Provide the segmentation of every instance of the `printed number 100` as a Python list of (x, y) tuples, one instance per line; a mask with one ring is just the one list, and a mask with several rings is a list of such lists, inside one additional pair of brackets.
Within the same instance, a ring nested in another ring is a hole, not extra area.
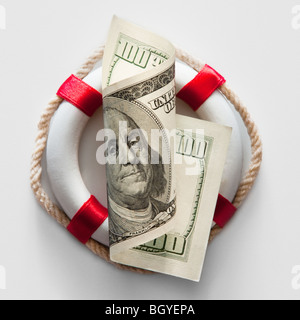
[(116, 54), (119, 57), (142, 68), (146, 67), (151, 54), (151, 52), (139, 47), (135, 44), (128, 41), (123, 38), (119, 38), (119, 43)]

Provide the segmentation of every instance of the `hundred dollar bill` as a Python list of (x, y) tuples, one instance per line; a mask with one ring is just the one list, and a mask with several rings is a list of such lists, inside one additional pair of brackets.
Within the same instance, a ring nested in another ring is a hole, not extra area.
[(177, 183), (176, 189), (177, 211), (174, 228), (166, 234), (117, 255), (118, 262), (122, 263), (195, 281), (199, 281), (202, 270), (219, 189), (231, 134), (231, 128), (198, 119), (177, 115), (176, 143), (175, 156)]
[(174, 225), (176, 209), (176, 186), (174, 160), (174, 146), (169, 142), (168, 132), (176, 128), (175, 87), (174, 73), (175, 59), (175, 48), (167, 41), (156, 35), (118, 18), (114, 16), (109, 32), (103, 60), (103, 98), (104, 126), (106, 130), (106, 136), (105, 147), (109, 221), (110, 251), (111, 260), (118, 262), (116, 257), (118, 253), (152, 240), (168, 232)]

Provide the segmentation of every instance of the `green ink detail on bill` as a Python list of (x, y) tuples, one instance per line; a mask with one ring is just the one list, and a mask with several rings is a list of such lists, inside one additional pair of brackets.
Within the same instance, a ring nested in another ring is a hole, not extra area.
[(166, 61), (169, 57), (166, 53), (159, 51), (159, 50), (141, 42), (140, 42), (121, 33), (117, 42), (108, 76), (107, 83), (107, 87), (110, 83), (111, 76), (117, 63), (121, 60), (127, 62), (125, 63), (133, 64), (139, 68), (146, 69), (149, 63), (152, 62), (152, 68)]
[[(195, 141), (195, 134), (187, 135), (185, 134), (184, 130), (177, 129), (177, 140), (176, 138), (177, 148), (176, 153), (191, 157), (199, 160), (200, 170), (197, 180), (197, 186), (193, 200), (194, 205), (190, 214), (189, 221), (184, 231), (182, 234), (176, 233), (168, 233), (158, 238), (137, 247), (131, 250), (137, 250), (146, 252), (150, 254), (158, 254), (168, 258), (183, 261), (188, 261), (189, 251), (192, 241), (193, 232), (198, 215), (198, 208), (201, 200), (202, 190), (205, 181), (206, 165), (209, 161), (210, 154), (212, 149), (213, 141), (213, 137), (205, 136), (198, 141), (198, 143), (204, 143), (200, 148)], [(185, 143), (179, 138), (183, 136), (185, 137)]]

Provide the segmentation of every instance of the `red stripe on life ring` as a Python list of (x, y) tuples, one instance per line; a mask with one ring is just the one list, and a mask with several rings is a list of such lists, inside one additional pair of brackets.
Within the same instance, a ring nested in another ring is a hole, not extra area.
[(177, 97), (184, 101), (195, 111), (209, 98), (212, 93), (222, 85), (225, 81), (224, 77), (219, 74), (216, 70), (207, 65), (205, 65), (195, 77), (195, 78), (188, 83), (177, 93)]
[(219, 193), (218, 197), (214, 215), (214, 219), (213, 219), (216, 224), (222, 228), (225, 226), (225, 225), (231, 218), (234, 214), (237, 209), (233, 205), (232, 203), (220, 194)]
[(99, 107), (102, 105), (102, 94), (98, 91), (74, 75), (71, 75), (61, 86), (57, 92), (58, 96), (66, 100), (72, 104), (83, 112), (88, 116), (91, 117), (97, 109)]
[(74, 216), (67, 227), (67, 230), (77, 238), (81, 242), (84, 244), (89, 240), (94, 232), (98, 229), (108, 216), (108, 210), (99, 203), (95, 197), (92, 195), (82, 206)]

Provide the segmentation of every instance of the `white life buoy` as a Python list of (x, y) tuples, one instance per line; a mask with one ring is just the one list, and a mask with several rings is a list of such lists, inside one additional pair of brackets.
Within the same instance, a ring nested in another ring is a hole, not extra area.
[[(78, 157), (78, 153), (81, 136), (88, 122), (90, 117), (76, 107), (71, 103), (65, 100), (60, 104), (51, 121), (48, 137), (46, 154), (47, 168), (47, 172), (52, 191), (64, 212), (72, 220), (75, 215), (92, 196), (85, 184), (82, 178), (80, 171)], [(232, 127), (232, 135), (221, 183), (220, 194), (231, 202), (235, 195), (241, 180), (243, 161), (243, 149), (239, 126), (230, 104), (220, 91), (215, 90), (196, 112), (201, 119)], [(176, 94), (189, 82), (197, 76), (197, 72), (187, 65), (176, 60)], [(87, 75), (83, 80), (87, 84), (101, 93), (102, 89), (102, 68), (98, 67)], [(109, 241), (108, 219), (106, 219), (95, 232), (90, 237), (108, 247)]]

